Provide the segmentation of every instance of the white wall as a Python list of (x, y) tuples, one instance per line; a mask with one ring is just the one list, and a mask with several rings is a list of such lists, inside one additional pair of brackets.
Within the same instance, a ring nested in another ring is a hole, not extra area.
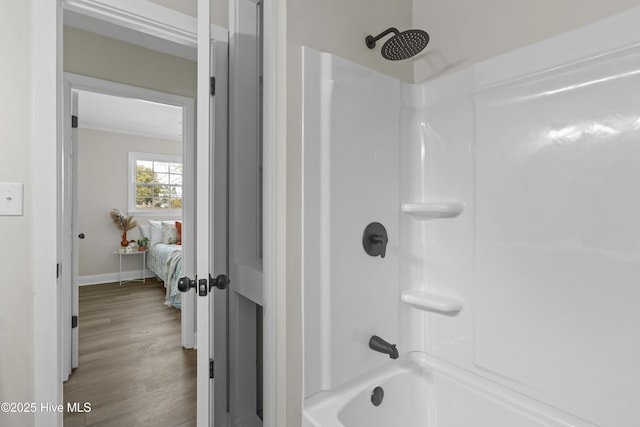
[[(283, 49), (286, 75), (286, 86), (276, 96), (286, 96), (286, 148), (281, 168), (286, 171), (286, 289), (286, 326), (287, 366), (287, 402), (300, 402), (302, 398), (302, 303), (301, 238), (302, 222), (302, 46), (308, 46), (321, 51), (336, 53), (343, 57), (408, 81), (412, 81), (412, 72), (409, 65), (394, 65), (382, 59), (378, 50), (370, 51), (364, 43), (364, 38), (369, 34), (381, 31), (391, 26), (408, 27), (411, 23), (411, 3), (407, 0), (390, 2), (361, 0), (345, 2), (338, 0), (324, 1), (302, 0), (291, 0), (286, 2), (286, 45)], [(301, 407), (295, 404), (287, 404), (287, 426), (299, 426), (301, 422)]]
[(612, 426), (637, 424), (640, 414), (632, 402), (640, 372), (636, 361), (640, 356), (640, 342), (634, 329), (640, 318), (632, 303), (639, 298), (635, 270), (639, 269), (637, 219), (640, 201), (631, 187), (638, 179), (638, 121), (640, 106), (634, 97), (625, 96), (639, 84), (640, 52), (636, 47), (640, 37), (637, 25), (640, 8), (479, 64), (473, 67), (421, 85), (424, 102), (420, 108), (413, 157), (422, 145), (433, 155), (424, 160), (417, 188), (425, 188), (427, 197), (459, 198), (466, 203), (465, 212), (457, 219), (435, 221), (423, 230), (424, 250), (410, 254), (423, 259), (422, 278), (408, 283), (439, 295), (451, 296), (464, 301), (464, 308), (456, 317), (427, 313), (422, 324), (412, 324), (417, 344), (430, 354), (548, 405), (547, 414), (557, 407), (565, 413), (557, 417), (574, 426)]
[[(305, 397), (333, 387), (387, 362), (388, 356), (372, 352), (367, 345), (371, 336), (377, 335), (390, 342), (397, 343), (400, 337), (399, 320), (398, 263), (401, 255), (398, 210), (398, 151), (400, 96), (400, 84), (398, 80), (364, 68), (337, 57), (306, 48), (304, 52), (305, 79), (304, 184), (305, 199), (303, 215), (304, 301)], [(385, 257), (372, 257), (364, 251), (362, 240), (365, 227), (372, 222), (382, 223), (389, 236)]]
[(464, 68), (484, 60), (545, 39), (600, 19), (637, 6), (637, 0), (617, 0), (602, 2), (586, 2), (579, 0), (559, 1), (493, 0), (479, 2), (462, 0), (413, 0), (413, 26), (427, 31), (431, 37), (430, 43), (425, 51), (413, 60), (415, 73), (414, 82), (421, 82), (439, 75)]
[[(300, 46), (306, 45), (324, 52), (329, 52), (407, 81), (420, 82), (470, 65), (487, 58), (540, 40), (637, 5), (636, 0), (618, 0), (611, 2), (591, 2), (587, 4), (578, 0), (560, 3), (552, 1), (536, 2), (517, 1), (486, 2), (414, 0), (411, 5), (405, 2), (316, 2), (286, 1), (286, 21), (285, 41), (279, 47), (287, 52), (278, 59), (286, 66), (286, 85), (277, 91), (278, 96), (286, 97), (286, 149), (282, 154), (282, 162), (286, 157), (287, 277), (287, 301), (291, 301), (287, 310), (287, 334), (288, 362), (293, 374), (289, 382), (292, 391), (288, 400), (299, 400), (295, 385), (299, 375), (291, 362), (296, 360), (302, 349), (299, 339), (303, 332), (297, 327), (301, 315), (295, 304), (303, 299), (300, 290), (301, 274), (300, 269), (301, 191), (301, 132), (302, 114)], [(424, 55), (417, 57), (413, 72), (405, 70), (405, 64), (385, 62), (356, 40), (375, 28), (391, 26), (426, 29), (433, 38)], [(293, 418), (292, 425), (300, 424)]]
[[(152, 138), (80, 128), (78, 137), (79, 155), (78, 195), (79, 199), (79, 231), (87, 236), (79, 242), (79, 279), (82, 284), (85, 276), (103, 275), (118, 272), (118, 256), (112, 253), (118, 248), (121, 237), (120, 231), (114, 226), (110, 216), (111, 210), (115, 208), (127, 213), (128, 187), (127, 181), (128, 171), (128, 152), (164, 154), (182, 156), (182, 144), (178, 141)], [(124, 257), (122, 271), (140, 270), (141, 266), (139, 257)], [(160, 220), (179, 219), (178, 217), (134, 215), (139, 224), (147, 223), (149, 219)], [(141, 238), (139, 228), (137, 227), (126, 234), (129, 240)]]
[[(24, 216), (0, 217), (0, 234), (2, 238), (0, 248), (0, 265), (4, 275), (0, 285), (3, 297), (0, 301), (0, 335), (3, 341), (0, 362), (0, 402), (27, 402), (33, 399), (34, 328), (33, 317), (33, 270), (34, 262), (31, 253), (34, 206), (31, 157), (32, 135), (31, 48), (31, 1), (18, 2), (1, 2), (0, 7), (0, 57), (5, 58), (0, 63), (0, 141), (0, 182), (23, 182), (25, 191)], [(33, 416), (29, 414), (6, 414), (2, 412), (0, 416), (0, 425), (27, 426), (33, 425)]]
[[(403, 106), (396, 109), (396, 124), (377, 116), (382, 106), (393, 106), (385, 92), (385, 79), (360, 66), (329, 55), (325, 62), (305, 60), (305, 183), (304, 230), (305, 396), (343, 383), (371, 368), (374, 354), (362, 345), (362, 338), (377, 321), (399, 330), (399, 352), (422, 351), (434, 356), (463, 378), (489, 380), (516, 404), (537, 412), (535, 425), (563, 425), (579, 427), (636, 425), (640, 417), (636, 402), (639, 373), (640, 343), (636, 329), (640, 316), (633, 304), (640, 298), (637, 277), (640, 235), (637, 225), (640, 203), (634, 184), (640, 179), (638, 137), (640, 104), (635, 96), (625, 96), (640, 84), (639, 8), (420, 85), (403, 85)], [(398, 274), (394, 279), (359, 259), (353, 240), (361, 210), (382, 215), (388, 210), (399, 219)], [(459, 217), (423, 221), (399, 211), (400, 202), (463, 201), (464, 209)], [(398, 303), (399, 294), (412, 289), (463, 302), (462, 311), (445, 314)], [(390, 195), (369, 168), (377, 159), (373, 152), (384, 158), (399, 187)], [(437, 394), (424, 402), (439, 427), (460, 425), (446, 420), (445, 409), (456, 404)], [(363, 178), (380, 191), (377, 204), (371, 204), (370, 186), (360, 185)], [(477, 426), (494, 425), (480, 409), (476, 415)], [(351, 96), (370, 81), (377, 90)], [(366, 126), (359, 119), (368, 114), (372, 122)], [(358, 75), (358, 83), (347, 83), (351, 75)], [(396, 131), (398, 139), (383, 134)], [(387, 314), (398, 318), (384, 321)]]

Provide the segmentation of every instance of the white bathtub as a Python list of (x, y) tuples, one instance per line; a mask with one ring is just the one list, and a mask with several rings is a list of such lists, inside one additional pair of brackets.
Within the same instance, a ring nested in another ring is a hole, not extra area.
[[(422, 353), (413, 352), (387, 364), (379, 369), (333, 389), (318, 393), (304, 401), (303, 427), (518, 427), (570, 427), (594, 427), (593, 425), (577, 419), (475, 375), (443, 363)], [(372, 403), (372, 392), (377, 387), (384, 389), (384, 398), (378, 407)]]

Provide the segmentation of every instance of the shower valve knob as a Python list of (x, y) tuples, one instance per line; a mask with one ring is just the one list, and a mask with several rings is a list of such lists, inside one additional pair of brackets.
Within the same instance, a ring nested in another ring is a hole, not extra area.
[(377, 222), (372, 222), (364, 230), (362, 241), (365, 252), (369, 255), (373, 257), (379, 256), (384, 258), (386, 254), (386, 248), (388, 241), (388, 236), (385, 227), (381, 224)]

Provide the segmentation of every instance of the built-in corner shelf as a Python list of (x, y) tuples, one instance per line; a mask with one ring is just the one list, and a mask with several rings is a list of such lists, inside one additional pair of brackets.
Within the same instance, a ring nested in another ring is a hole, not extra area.
[(401, 300), (406, 303), (418, 309), (442, 313), (453, 314), (458, 312), (462, 309), (463, 305), (462, 301), (451, 298), (438, 295), (419, 289), (405, 290), (401, 295)]
[(424, 221), (434, 219), (454, 218), (460, 215), (464, 208), (464, 203), (457, 201), (429, 201), (427, 202), (405, 203), (401, 204), (401, 211), (419, 220), (423, 220)]

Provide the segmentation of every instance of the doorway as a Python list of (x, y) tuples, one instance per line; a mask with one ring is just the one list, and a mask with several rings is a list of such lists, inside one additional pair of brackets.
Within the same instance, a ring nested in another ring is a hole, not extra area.
[[(78, 285), (87, 285), (143, 279), (149, 273), (140, 269), (153, 270), (158, 268), (148, 252), (144, 260), (139, 256), (118, 256), (113, 253), (119, 251), (122, 232), (114, 222), (105, 219), (116, 208), (135, 225), (127, 231), (127, 241), (134, 241), (133, 249), (137, 250), (137, 242), (159, 236), (150, 236), (150, 221), (183, 222), (183, 192), (184, 186), (183, 148), (185, 143), (183, 136), (183, 107), (174, 105), (92, 91), (72, 89), (72, 98), (77, 100), (78, 112), (73, 114), (77, 137), (73, 148), (72, 175), (78, 173), (71, 188), (76, 188), (73, 214), (78, 246), (77, 255), (79, 268), (72, 268), (78, 273)], [(163, 273), (159, 270), (155, 275), (162, 277)]]
[[(58, 292), (48, 292), (52, 279), (47, 276), (49, 269), (42, 268), (37, 270), (36, 291), (36, 336), (43, 339), (36, 340), (35, 359), (36, 377), (43, 379), (36, 384), (35, 394), (38, 401), (60, 402), (61, 393), (60, 380), (62, 373), (57, 353), (62, 353), (58, 338), (61, 333), (55, 333), (63, 319), (64, 311), (56, 311), (64, 299)], [(36, 108), (35, 117), (44, 119), (38, 122), (36, 140), (43, 142), (36, 145), (48, 154), (54, 149), (46, 145), (58, 138), (61, 129), (50, 118), (52, 108), (56, 109), (59, 103), (58, 94), (62, 93), (61, 82), (55, 75), (61, 76), (60, 62), (61, 54), (61, 4), (42, 6), (43, 13), (38, 14), (38, 36), (46, 35), (50, 38), (36, 37), (35, 51), (40, 53), (43, 59), (39, 62), (44, 70), (51, 70), (50, 78), (44, 78), (35, 86), (42, 90), (42, 108)], [(280, 248), (285, 238), (274, 233), (272, 225), (275, 211), (273, 169), (276, 158), (273, 141), (273, 126), (267, 126), (265, 157), (269, 161), (265, 163), (265, 186), (269, 191), (270, 197), (265, 197), (265, 235), (274, 237)], [(265, 338), (264, 351), (266, 363), (265, 388), (269, 392), (265, 394), (265, 422), (275, 419), (276, 386), (275, 365), (275, 340)], [(36, 193), (43, 206), (55, 205), (55, 174), (55, 161), (38, 161), (38, 177), (49, 177), (52, 184), (38, 186)], [(44, 229), (47, 214), (39, 214), (37, 218), (37, 229), (41, 231), (46, 243), (38, 253), (44, 260), (49, 260), (55, 256), (44, 256), (51, 245), (61, 233)], [(265, 298), (271, 307), (275, 297), (273, 276), (275, 272), (273, 250), (265, 251), (265, 267), (269, 269)], [(145, 13), (145, 28), (162, 39), (167, 31), (167, 27), (162, 25), (166, 16), (157, 16), (152, 13)], [(275, 336), (275, 310), (265, 310), (265, 330), (271, 339)], [(177, 33), (186, 44), (192, 46), (192, 28), (185, 24), (187, 37), (170, 27), (169, 33)], [(56, 420), (61, 421), (57, 414), (36, 414), (36, 424)], [(132, 15), (128, 22), (117, 17), (110, 17), (128, 28), (138, 21), (138, 17)], [(274, 95), (270, 92), (268, 105), (273, 105)], [(105, 12), (96, 10), (93, 16), (102, 16)], [(58, 124), (62, 118), (62, 110), (58, 109)], [(273, 73), (267, 87), (273, 88)], [(155, 22), (161, 30), (154, 32)], [(177, 20), (180, 25), (175, 28), (182, 29), (182, 21)], [(53, 42), (57, 42), (57, 49), (52, 49)], [(273, 69), (273, 63), (269, 62), (269, 70)], [(53, 155), (41, 158), (54, 159)], [(50, 19), (57, 14), (58, 20)], [(55, 253), (62, 254), (62, 250), (58, 249)], [(62, 279), (58, 278), (58, 283), (63, 283)], [(53, 91), (57, 84), (58, 90)]]
[[(69, 130), (75, 123), (78, 127), (66, 133), (63, 150), (64, 168), (64, 225), (63, 254), (70, 254), (63, 261), (68, 277), (61, 282), (65, 284), (65, 312), (62, 319), (73, 319), (63, 330), (63, 378), (68, 378), (72, 368), (78, 367), (78, 333), (83, 321), (79, 316), (78, 297), (78, 285), (113, 282), (117, 279), (145, 279), (151, 275), (139, 261), (151, 253), (127, 255), (129, 265), (118, 264), (119, 232), (109, 218), (109, 211), (115, 207), (136, 218), (141, 225), (150, 218), (180, 220), (185, 224), (182, 230), (185, 242), (193, 242), (193, 199), (194, 175), (192, 165), (194, 161), (194, 100), (188, 98), (68, 73), (65, 77), (65, 115)], [(151, 192), (150, 204), (136, 205), (135, 188), (130, 203), (127, 189), (137, 174), (130, 164), (131, 153), (156, 155), (156, 160), (172, 160), (165, 162), (150, 163), (159, 173), (154, 173), (151, 185), (171, 188), (167, 193), (157, 188)], [(175, 345), (193, 349), (195, 344), (194, 327), (194, 296), (192, 291), (178, 299), (182, 306), (176, 319), (180, 324)], [(188, 273), (193, 267), (193, 244), (181, 245), (183, 256), (181, 271)], [(160, 284), (158, 306), (171, 310), (163, 305), (164, 290)], [(136, 240), (143, 237), (137, 227), (128, 236)], [(110, 110), (117, 109), (121, 115), (107, 120)], [(153, 117), (162, 122), (162, 126), (152, 125)], [(77, 259), (87, 255), (84, 263), (78, 263)], [(165, 200), (167, 194), (178, 196)], [(76, 119), (72, 119), (72, 110), (76, 113)], [(116, 287), (116, 291), (131, 284)], [(102, 102), (103, 109), (95, 107)], [(176, 210), (181, 204), (182, 212)]]

